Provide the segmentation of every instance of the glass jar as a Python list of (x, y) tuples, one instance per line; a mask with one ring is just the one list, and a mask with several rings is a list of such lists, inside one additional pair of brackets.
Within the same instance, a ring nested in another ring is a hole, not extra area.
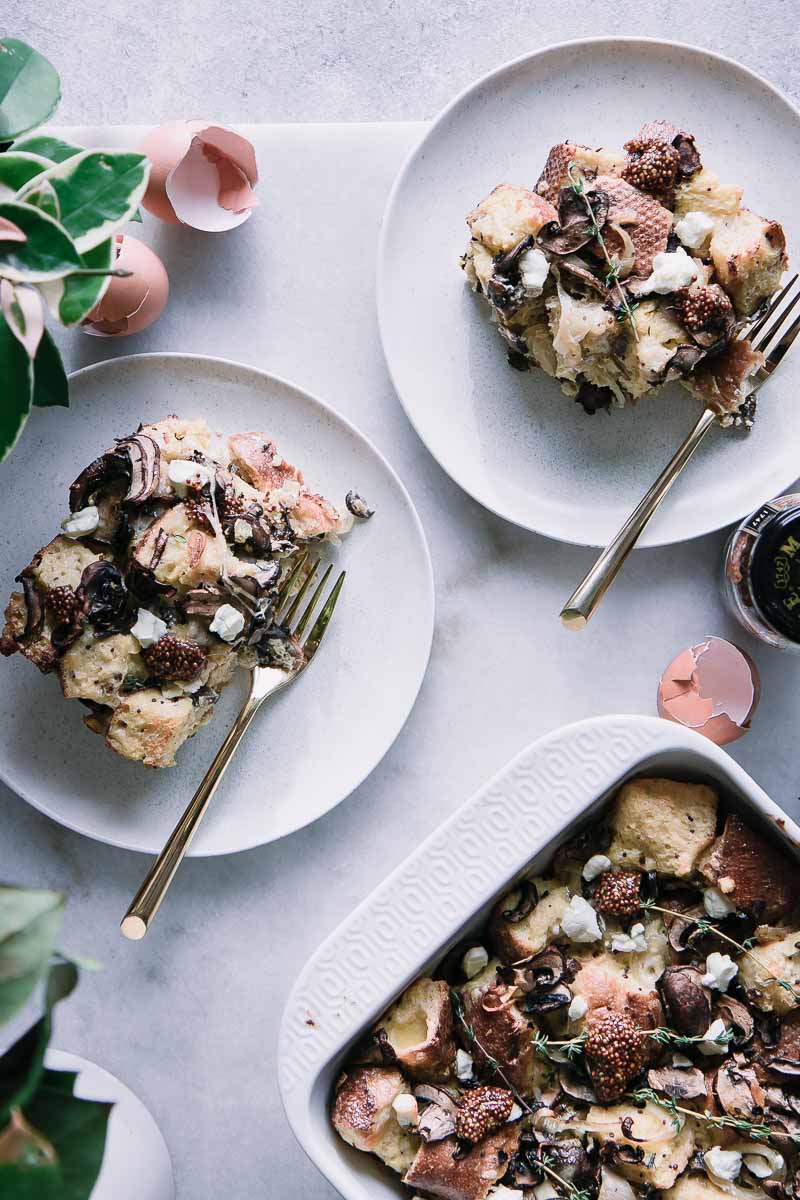
[(763, 505), (742, 522), (730, 538), (725, 553), (723, 591), (729, 610), (747, 630), (762, 641), (777, 648), (800, 652), (800, 493), (778, 497)]

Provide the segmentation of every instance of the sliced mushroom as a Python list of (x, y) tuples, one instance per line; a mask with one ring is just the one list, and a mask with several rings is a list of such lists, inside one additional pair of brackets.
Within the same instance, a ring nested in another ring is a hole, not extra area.
[(714, 1007), (714, 1016), (722, 1018), (728, 1028), (733, 1029), (732, 1044), (736, 1046), (744, 1045), (752, 1039), (755, 1028), (754, 1016), (745, 1005), (732, 996), (722, 995), (717, 1001)]
[[(133, 558), (128, 568), (126, 576), (126, 583), (129, 591), (134, 598), (145, 606), (161, 601), (172, 599), (176, 594), (176, 588), (158, 580), (152, 570)], [(193, 594), (187, 593), (186, 600)]]
[(572, 991), (564, 984), (559, 984), (549, 990), (532, 992), (528, 995), (520, 1006), (524, 1012), (531, 1014), (540, 1014), (566, 1007), (572, 1002)]
[(559, 1176), (573, 1189), (579, 1190), (595, 1182), (595, 1170), (582, 1143), (576, 1137), (568, 1138), (540, 1140), (540, 1153), (547, 1159), (548, 1164), (552, 1163)]
[(566, 968), (565, 958), (561, 950), (555, 946), (551, 946), (539, 954), (514, 964), (510, 967), (501, 967), (498, 973), (503, 982), (515, 985), (522, 994), (549, 990), (563, 980)]
[(146, 434), (138, 434), (118, 441), (116, 446), (90, 463), (71, 485), (69, 492), (70, 510), (75, 511), (86, 506), (93, 496), (105, 486), (123, 480), (127, 482), (127, 490), (123, 501), (139, 504), (154, 494), (160, 481), (160, 450), (157, 443)]
[(576, 1071), (566, 1064), (560, 1068), (558, 1077), (561, 1090), (571, 1097), (583, 1103), (596, 1104), (597, 1100), (596, 1094), (588, 1081)]
[(187, 592), (181, 602), (181, 608), (187, 616), (193, 615), (209, 617), (213, 617), (220, 605), (226, 602), (226, 593), (220, 588), (208, 584), (204, 584)]
[(689, 376), (706, 356), (707, 351), (698, 345), (681, 344), (676, 349), (667, 364), (667, 374), (674, 372), (682, 378)]
[(566, 271), (571, 275), (580, 280), (591, 290), (595, 292), (604, 299), (608, 297), (609, 291), (605, 284), (593, 273), (585, 262), (576, 254), (571, 254), (559, 258), (559, 269)]
[(523, 880), (515, 890), (519, 897), (515, 907), (502, 912), (503, 919), (509, 923), (516, 924), (524, 920), (534, 908), (538, 902), (538, 893), (535, 883), (531, 880)]
[[(561, 189), (559, 201), (559, 220), (549, 222), (540, 230), (536, 243), (544, 250), (559, 256), (569, 255), (579, 250), (595, 239), (595, 227), (603, 228), (612, 202), (606, 193), (597, 189), (588, 190), (584, 196), (578, 196), (570, 186)], [(591, 207), (594, 218), (589, 214), (587, 202)]]
[(757, 1106), (751, 1088), (750, 1082), (743, 1071), (739, 1070), (732, 1062), (725, 1062), (717, 1071), (714, 1081), (714, 1092), (722, 1108), (727, 1115), (737, 1118), (747, 1118), (755, 1112)]
[(24, 572), (15, 581), (22, 583), (26, 612), (26, 621), (22, 636), (26, 640), (36, 636), (42, 629), (44, 618), (44, 607), (41, 595), (35, 581), (31, 575)]
[(711, 1005), (708, 993), (701, 984), (702, 974), (696, 967), (673, 965), (667, 967), (657, 981), (656, 985), (662, 1000), (669, 1024), (680, 1033), (690, 1036), (699, 1036), (706, 1032), (710, 1024), (711, 1012)]
[(800, 1062), (796, 1060), (777, 1055), (772, 1057), (768, 1060), (769, 1074), (776, 1075), (783, 1081), (790, 1083), (800, 1081)]
[(79, 607), (85, 616), (96, 630), (103, 632), (118, 631), (122, 626), (125, 619), (129, 593), (119, 568), (107, 560), (99, 560), (90, 564), (84, 569), (76, 594)]
[(689, 1068), (663, 1067), (649, 1070), (647, 1075), (649, 1085), (653, 1090), (664, 1093), (673, 1099), (692, 1099), (706, 1095), (706, 1087), (705, 1078), (702, 1071), (695, 1067)]
[(423, 1083), (414, 1089), (414, 1094), (417, 1099), (427, 1101), (427, 1106), (420, 1117), (417, 1131), (424, 1141), (431, 1142), (441, 1140), (455, 1133), (458, 1108), (456, 1100), (446, 1089)]
[(523, 254), (534, 245), (534, 238), (530, 233), (508, 251), (494, 259), (494, 274), (499, 276), (516, 277), (519, 271), (519, 261)]

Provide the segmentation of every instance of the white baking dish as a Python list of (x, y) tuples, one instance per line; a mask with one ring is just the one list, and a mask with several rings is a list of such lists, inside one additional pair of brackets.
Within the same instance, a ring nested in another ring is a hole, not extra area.
[(760, 817), (795, 849), (800, 845), (800, 830), (726, 753), (699, 735), (657, 718), (609, 715), (559, 729), (532, 744), (489, 781), (385, 880), (319, 948), (302, 972), (288, 1000), (281, 1025), (279, 1051), (279, 1084), (288, 1120), (304, 1151), (347, 1200), (376, 1200), (398, 1196), (402, 1190), (396, 1178), (376, 1160), (343, 1144), (328, 1123), (328, 1107), (333, 1083), (354, 1038), (385, 1009), (413, 978), (427, 970), (464, 934), (481, 923), (494, 899), (518, 876), (529, 869), (539, 870), (584, 815), (600, 807), (622, 782), (637, 774), (659, 774), (714, 784), (730, 804)]

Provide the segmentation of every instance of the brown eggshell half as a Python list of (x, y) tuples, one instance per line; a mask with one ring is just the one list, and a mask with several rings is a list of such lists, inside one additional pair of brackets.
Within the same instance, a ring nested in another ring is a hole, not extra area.
[(733, 742), (747, 733), (760, 698), (760, 679), (756, 665), (745, 651), (721, 638), (710, 637), (678, 654), (664, 672), (659, 683), (657, 701), (660, 716), (701, 733), (720, 746)]
[(188, 151), (194, 134), (207, 127), (210, 122), (203, 120), (173, 120), (151, 130), (141, 144), (140, 149), (150, 159), (151, 167), (147, 189), (142, 201), (143, 207), (158, 218), (172, 224), (181, 224), (166, 193), (166, 178)]
[(99, 336), (125, 336), (139, 332), (154, 322), (165, 309), (169, 293), (169, 283), (166, 270), (160, 258), (146, 245), (138, 239), (126, 234), (118, 234), (116, 267), (130, 271), (132, 275), (125, 277), (113, 277), (103, 297), (81, 324), (85, 332)]

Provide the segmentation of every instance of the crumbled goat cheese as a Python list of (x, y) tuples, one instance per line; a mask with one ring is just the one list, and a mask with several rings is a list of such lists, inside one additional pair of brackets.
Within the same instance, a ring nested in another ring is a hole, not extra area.
[(523, 1115), (523, 1109), (516, 1103), (514, 1103), (507, 1119), (508, 1123), (511, 1123), (521, 1119)]
[(466, 979), (471, 979), (480, 973), (487, 966), (489, 959), (488, 951), (482, 946), (476, 946), (467, 950), (462, 959), (461, 965)]
[(611, 868), (611, 861), (606, 855), (600, 854), (595, 854), (587, 860), (582, 869), (582, 877), (585, 881), (590, 882)]
[(622, 953), (643, 953), (649, 948), (643, 924), (635, 924), (631, 927), (629, 935), (623, 934), (614, 934), (611, 940), (611, 948), (613, 952)]
[(60, 528), (65, 536), (72, 539), (76, 539), (93, 532), (97, 529), (100, 522), (99, 513), (96, 506), (90, 505), (71, 514), (62, 521)]
[(418, 1107), (417, 1102), (414, 1096), (408, 1093), (404, 1093), (396, 1096), (392, 1102), (392, 1106), (398, 1123), (401, 1127), (409, 1127), (418, 1123)]
[(288, 480), (279, 488), (274, 489), (268, 494), (267, 504), (268, 508), (273, 509), (280, 507), (284, 507), (290, 509), (294, 508), (298, 501), (301, 489), (300, 484), (294, 480)]
[(235, 542), (241, 544), (246, 543), (252, 535), (252, 528), (250, 523), (238, 517), (234, 522), (233, 530)]
[(585, 999), (579, 995), (575, 995), (572, 999), (567, 1010), (567, 1014), (570, 1021), (580, 1020), (585, 1015), (588, 1010), (588, 1005)]
[(147, 610), (139, 608), (137, 612), (136, 622), (132, 627), (130, 632), (142, 648), (146, 648), (154, 644), (167, 633), (168, 629), (167, 623)]
[(458, 1079), (464, 1082), (472, 1078), (474, 1068), (474, 1064), (472, 1056), (462, 1049), (458, 1049), (456, 1054), (455, 1067), (455, 1073)]
[(697, 277), (698, 267), (683, 248), (679, 247), (675, 252), (660, 252), (654, 256), (652, 273), (643, 285), (648, 291), (660, 294), (669, 294), (689, 284)]
[(597, 911), (582, 897), (575, 894), (571, 899), (570, 903), (561, 920), (561, 927), (565, 936), (571, 940), (579, 943), (596, 941), (602, 937), (602, 931), (599, 924)]
[(232, 605), (225, 603), (218, 608), (209, 627), (210, 632), (215, 633), (224, 641), (231, 642), (241, 633), (244, 627), (244, 615)]
[(503, 1184), (499, 1184), (492, 1188), (488, 1195), (487, 1200), (521, 1200), (522, 1194), (520, 1190), (511, 1188)]
[(738, 966), (729, 955), (715, 952), (708, 955), (706, 962), (706, 972), (700, 981), (704, 986), (725, 992), (738, 972)]
[(710, 887), (703, 891), (703, 902), (706, 913), (711, 917), (715, 919), (721, 919), (736, 912), (736, 906), (716, 888)]
[(203, 484), (210, 482), (210, 473), (208, 467), (200, 463), (182, 459), (172, 459), (168, 465), (168, 477), (173, 486), (176, 493), (180, 496), (185, 496), (187, 492), (187, 484), (191, 481), (196, 480)]
[(683, 1054), (677, 1052), (672, 1055), (671, 1064), (673, 1067), (680, 1068), (689, 1068), (693, 1066), (693, 1062), (691, 1058)]
[(526, 290), (538, 295), (542, 290), (549, 271), (549, 263), (543, 252), (537, 248), (532, 248), (524, 253), (519, 260), (519, 269), (521, 282)]
[(690, 248), (696, 250), (700, 248), (714, 228), (714, 220), (707, 214), (701, 211), (694, 210), (685, 214), (675, 225), (675, 233), (682, 243)]
[(727, 1031), (724, 1021), (718, 1018), (713, 1021), (703, 1036), (703, 1041), (697, 1044), (700, 1052), (706, 1056), (723, 1055), (727, 1052), (728, 1046), (724, 1040), (719, 1042), (715, 1039), (722, 1038)]
[(709, 1173), (717, 1178), (731, 1182), (738, 1176), (742, 1166), (742, 1154), (737, 1151), (727, 1151), (714, 1146), (703, 1154), (704, 1165)]

